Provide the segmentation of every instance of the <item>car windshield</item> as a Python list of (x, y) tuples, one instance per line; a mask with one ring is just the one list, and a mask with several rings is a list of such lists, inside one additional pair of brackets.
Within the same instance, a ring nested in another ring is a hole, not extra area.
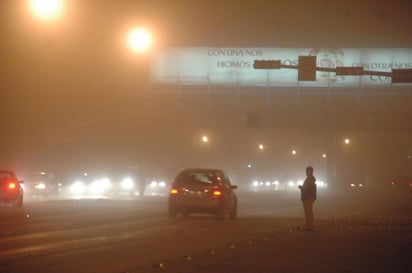
[(10, 172), (8, 172), (0, 171), (0, 180), (7, 180), (12, 179), (14, 178)]
[(193, 172), (186, 172), (182, 174), (177, 177), (176, 182), (178, 184), (206, 184), (204, 185), (216, 183), (217, 179), (216, 174), (208, 172), (195, 171)]

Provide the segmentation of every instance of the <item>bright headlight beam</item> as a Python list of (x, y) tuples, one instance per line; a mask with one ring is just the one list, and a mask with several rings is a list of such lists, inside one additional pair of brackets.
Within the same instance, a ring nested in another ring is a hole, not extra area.
[(80, 194), (83, 193), (84, 189), (84, 185), (82, 181), (77, 181), (73, 183), (70, 187), (70, 191), (76, 194)]
[(91, 188), (92, 192), (96, 194), (100, 194), (102, 193), (111, 187), (111, 184), (110, 179), (106, 178), (104, 178), (102, 179), (93, 181), (92, 185), (91, 183)]
[(35, 188), (40, 189), (38, 190), (42, 190), (46, 188), (46, 185), (44, 183), (40, 183), (36, 185), (35, 184)]
[(123, 189), (124, 189), (128, 190), (133, 188), (134, 186), (134, 181), (130, 178), (126, 178), (122, 180), (121, 184)]

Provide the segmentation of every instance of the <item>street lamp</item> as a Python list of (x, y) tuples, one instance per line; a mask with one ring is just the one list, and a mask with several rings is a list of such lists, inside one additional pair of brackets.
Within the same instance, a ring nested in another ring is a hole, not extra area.
[(153, 41), (153, 39), (151, 33), (147, 30), (143, 28), (133, 28), (129, 33), (127, 37), (127, 42), (130, 49), (135, 52), (139, 53), (143, 53), (149, 50), (152, 45)]
[(264, 148), (263, 144), (259, 144), (259, 148), (262, 152)]
[(204, 135), (203, 137), (202, 135), (202, 142), (207, 143), (209, 140), (208, 136)]
[(344, 141), (345, 144), (350, 144), (350, 139), (348, 138), (347, 137)]
[(32, 11), (38, 18), (46, 20), (50, 20), (55, 18), (61, 14), (63, 10), (64, 5), (64, 1), (62, 0), (30, 0), (29, 3), (30, 7)]

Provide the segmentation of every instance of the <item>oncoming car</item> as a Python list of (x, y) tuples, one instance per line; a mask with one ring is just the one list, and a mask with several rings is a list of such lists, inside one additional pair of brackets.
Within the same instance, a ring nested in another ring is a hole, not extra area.
[(110, 171), (107, 176), (110, 180), (112, 184), (111, 197), (128, 197), (143, 196), (145, 192), (145, 179), (143, 175), (138, 170), (128, 169), (115, 169)]
[(0, 202), (10, 204), (14, 207), (22, 207), (23, 203), (23, 192), (22, 181), (19, 181), (16, 175), (13, 171), (0, 170)]
[(68, 193), (70, 197), (79, 198), (96, 198), (107, 197), (107, 195), (112, 186), (110, 180), (106, 177), (102, 177), (96, 176), (86, 172), (73, 178), (68, 186)]
[(31, 174), (25, 177), (25, 196), (32, 198), (41, 198), (56, 197), (58, 196), (62, 186), (60, 182), (53, 173), (49, 172), (39, 171)]
[(238, 200), (234, 190), (238, 187), (232, 184), (227, 176), (222, 170), (216, 169), (200, 169), (187, 169), (180, 172), (173, 182), (169, 193), (168, 206), (168, 214), (170, 218), (175, 218), (178, 214), (185, 216), (194, 213), (205, 213), (215, 215), (220, 218), (228, 217), (233, 219), (237, 218), (237, 204)]
[(166, 182), (162, 180), (158, 181), (159, 180), (152, 180), (147, 186), (146, 193), (147, 195), (156, 196), (164, 196), (168, 194), (169, 187), (168, 187)]
[(145, 186), (144, 178), (138, 171), (125, 169), (111, 168), (105, 168), (107, 169), (97, 171), (85, 172), (69, 179), (69, 183), (66, 191), (70, 197), (79, 198), (111, 198), (128, 197), (141, 196), (144, 194)]

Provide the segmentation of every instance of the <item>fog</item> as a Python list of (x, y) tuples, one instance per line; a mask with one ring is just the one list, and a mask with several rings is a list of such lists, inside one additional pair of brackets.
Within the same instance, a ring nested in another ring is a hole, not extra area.
[[(318, 1), (310, 5), (299, 1), (196, 1), (149, 1), (71, 1), (61, 18), (52, 22), (43, 22), (33, 17), (23, 1), (3, 0), (0, 4), (0, 68), (1, 112), (0, 166), (15, 169), (23, 176), (33, 171), (46, 170), (61, 173), (82, 168), (113, 165), (138, 166), (151, 174), (171, 179), (183, 167), (211, 166), (225, 169), (241, 183), (246, 184), (256, 177), (263, 179), (288, 178), (303, 175), (305, 166), (313, 165), (316, 173), (337, 185), (348, 177), (382, 185), (395, 176), (412, 174), (412, 100), (410, 87), (400, 90), (344, 90), (338, 94), (291, 89), (260, 90), (239, 92), (231, 90), (210, 90), (206, 87), (182, 90), (175, 86), (164, 92), (153, 89), (150, 80), (150, 54), (135, 56), (124, 45), (124, 37), (130, 27), (136, 24), (147, 25), (155, 34), (155, 46), (160, 48), (198, 46), (221, 47), (264, 47), (411, 48), (410, 26), (412, 22), (412, 7), (410, 1), (346, 1), (342, 2)], [(206, 134), (211, 140), (202, 144), (201, 137)], [(353, 141), (347, 146), (342, 145), (344, 137)], [(265, 145), (263, 150), (258, 149), (259, 144)], [(297, 156), (290, 155), (294, 148)]]

